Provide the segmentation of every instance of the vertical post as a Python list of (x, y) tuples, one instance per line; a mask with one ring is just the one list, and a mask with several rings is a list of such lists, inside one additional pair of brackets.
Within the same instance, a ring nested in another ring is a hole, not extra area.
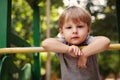
[(9, 29), (11, 25), (11, 0), (0, 0), (0, 48), (5, 47), (7, 47), (7, 43), (8, 45), (7, 41), (8, 43), (7, 38), (8, 40), (7, 35), (9, 34), (10, 30)]
[[(50, 36), (50, 0), (46, 0), (46, 25), (47, 29), (46, 36), (48, 39)], [(49, 51), (47, 55), (46, 66), (46, 80), (51, 80), (51, 56)]]
[[(118, 33), (119, 37), (118, 35), (119, 41), (120, 44), (120, 0), (116, 0), (116, 6), (117, 18), (117, 23), (118, 29)], [(120, 62), (120, 50), (119, 52), (119, 64)], [(120, 65), (119, 66), (120, 68)], [(119, 70), (120, 70), (120, 69), (119, 68)]]
[[(39, 7), (36, 5), (34, 5), (33, 8), (33, 32), (34, 42), (34, 46), (40, 46), (40, 35), (39, 22), (40, 24), (39, 15)], [(35, 52), (37, 53), (34, 53), (33, 57), (34, 55), (34, 64), (33, 71), (34, 69), (33, 74), (33, 79), (36, 80), (40, 80), (40, 62), (39, 55), (40, 57), (39, 53)]]
[[(8, 42), (9, 44), (8, 40), (8, 36), (10, 31), (9, 29), (11, 25), (11, 0), (0, 0), (0, 48), (6, 47), (9, 46)], [(2, 72), (1, 74), (1, 65), (0, 67), (0, 80), (4, 79), (3, 78), (3, 76), (1, 76)], [(5, 75), (7, 79), (8, 76)], [(0, 56), (1, 56), (1, 55), (0, 54)]]

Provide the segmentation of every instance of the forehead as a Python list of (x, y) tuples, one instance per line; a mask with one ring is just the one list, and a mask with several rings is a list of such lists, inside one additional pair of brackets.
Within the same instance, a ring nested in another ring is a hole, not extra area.
[(77, 20), (69, 19), (65, 21), (63, 25), (63, 26), (66, 25), (81, 25), (86, 24), (86, 23), (80, 20)]
[(73, 8), (75, 9), (66, 10), (66, 12), (64, 14), (64, 22), (67, 22), (71, 20), (73, 23), (80, 23), (82, 20), (82, 22), (86, 22), (86, 21), (88, 18), (87, 14), (84, 12), (85, 11), (79, 8)]
[(64, 20), (65, 23), (71, 22), (75, 24), (81, 24), (79, 23), (83, 22), (85, 21), (80, 18), (76, 17), (67, 16)]

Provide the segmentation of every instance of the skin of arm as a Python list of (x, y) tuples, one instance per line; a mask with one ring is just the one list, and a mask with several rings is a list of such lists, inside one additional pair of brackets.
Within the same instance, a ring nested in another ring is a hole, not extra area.
[(110, 43), (110, 40), (107, 38), (103, 36), (97, 36), (99, 37), (94, 37), (94, 39), (87, 45), (89, 46), (85, 46), (85, 47), (81, 49), (81, 52), (84, 54), (80, 56), (78, 62), (78, 67), (84, 68), (88, 67), (86, 66), (87, 58), (88, 57), (97, 53), (101, 52), (105, 50), (109, 47)]
[(92, 55), (103, 51), (107, 49), (108, 49), (108, 48), (110, 44), (110, 40), (106, 37), (102, 36), (96, 36), (98, 37), (94, 37), (94, 39), (87, 45), (89, 46), (84, 47), (81, 51), (85, 54), (83, 55), (87, 57)]
[(61, 42), (55, 38), (49, 38), (47, 39), (46, 39), (42, 42), (42, 46), (45, 50), (55, 52), (64, 53), (68, 54), (67, 53), (74, 57), (76, 57), (82, 55), (81, 51), (80, 51), (79, 47), (75, 46), (76, 45), (69, 46)]
[(69, 46), (64, 44), (56, 39), (57, 38), (49, 38), (45, 39), (42, 43), (42, 47), (46, 49), (44, 50), (55, 52), (59, 52), (66, 53)]

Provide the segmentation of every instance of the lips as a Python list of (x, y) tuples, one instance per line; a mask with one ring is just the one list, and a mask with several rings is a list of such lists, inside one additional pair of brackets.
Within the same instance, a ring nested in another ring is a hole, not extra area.
[(78, 36), (74, 36), (74, 37), (71, 38), (73, 39), (78, 39), (79, 37)]

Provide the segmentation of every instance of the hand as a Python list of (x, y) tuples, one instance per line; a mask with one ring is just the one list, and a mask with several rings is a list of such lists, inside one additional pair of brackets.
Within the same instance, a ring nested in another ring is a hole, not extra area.
[(76, 57), (82, 55), (82, 53), (79, 47), (77, 46), (72, 45), (72, 46), (69, 47), (68, 52), (71, 56)]
[(86, 64), (87, 62), (87, 58), (84, 54), (80, 56), (78, 60), (78, 68), (87, 68)]

